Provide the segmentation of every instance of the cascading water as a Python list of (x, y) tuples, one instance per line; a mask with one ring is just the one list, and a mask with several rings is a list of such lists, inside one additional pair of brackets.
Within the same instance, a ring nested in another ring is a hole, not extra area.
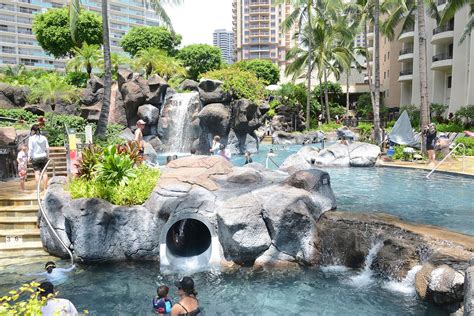
[(168, 144), (168, 151), (171, 153), (189, 153), (192, 143), (191, 132), (191, 122), (193, 113), (190, 110), (190, 106), (193, 100), (198, 96), (198, 92), (192, 92), (188, 93), (178, 93), (173, 95), (171, 100), (172, 104), (172, 111), (171, 115), (172, 123), (170, 126)]
[(409, 270), (405, 278), (401, 281), (389, 281), (384, 284), (383, 287), (389, 290), (400, 293), (408, 295), (414, 295), (415, 293), (415, 288), (414, 286), (416, 273), (421, 270), (422, 266), (421, 265), (417, 265), (415, 266)]
[(367, 255), (365, 259), (364, 269), (357, 275), (350, 278), (350, 283), (358, 287), (364, 287), (372, 283), (372, 277), (373, 273), (370, 268), (379, 251), (383, 247), (383, 242), (378, 242), (372, 246)]

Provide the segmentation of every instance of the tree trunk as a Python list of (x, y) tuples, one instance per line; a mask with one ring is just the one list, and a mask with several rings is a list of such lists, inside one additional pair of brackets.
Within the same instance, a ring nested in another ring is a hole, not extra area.
[(349, 80), (351, 72), (351, 68), (349, 67), (346, 73), (346, 111), (349, 112), (350, 108), (350, 97), (349, 84)]
[(367, 32), (368, 34), (367, 27), (367, 23), (364, 23), (364, 44), (367, 55), (366, 59), (367, 73), (369, 89), (369, 93), (370, 93), (372, 107), (374, 106), (375, 102), (374, 98), (372, 81), (370, 63), (370, 58), (368, 50), (368, 41)]
[(91, 77), (92, 69), (92, 65), (89, 63), (87, 63), (86, 70), (88, 74), (89, 79)]
[(111, 66), (110, 42), (109, 35), (108, 12), (108, 0), (102, 0), (102, 10), (103, 32), (103, 42), (104, 64), (104, 92), (103, 103), (98, 123), (97, 122), (96, 136), (102, 139), (106, 137), (106, 133), (109, 113), (111, 96), (112, 81)]
[(329, 104), (328, 89), (327, 73), (325, 69), (324, 72), (324, 95), (325, 99), (326, 115), (326, 122), (329, 123), (330, 123), (331, 119), (330, 118)]
[[(430, 118), (429, 109), (428, 98), (427, 75), (426, 44), (426, 35), (424, 9), (424, 0), (417, 0), (417, 8), (418, 30), (419, 52), (419, 65), (420, 87), (420, 129), (429, 124), (429, 116)], [(425, 143), (423, 140), (423, 144)]]
[(379, 115), (380, 107), (380, 50), (379, 24), (380, 6), (380, 0), (375, 0), (374, 13), (374, 77), (375, 81), (374, 90), (374, 101), (373, 112), (374, 134), (374, 139), (376, 144), (380, 144), (382, 141), (380, 125), (380, 113)]
[[(310, 122), (311, 116), (310, 118), (311, 98), (311, 89), (312, 55), (312, 48), (313, 50), (311, 36), (309, 36), (308, 41), (308, 62), (307, 83), (307, 96), (306, 113), (306, 117), (305, 126), (308, 131), (310, 128)], [(308, 13), (308, 23), (310, 31), (310, 33), (312, 29), (311, 20), (311, 1), (308, 1), (307, 7)]]

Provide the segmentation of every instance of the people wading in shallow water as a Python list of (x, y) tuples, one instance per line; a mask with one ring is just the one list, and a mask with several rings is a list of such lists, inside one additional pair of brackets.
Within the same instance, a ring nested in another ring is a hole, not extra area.
[(69, 268), (65, 269), (66, 268), (57, 268), (55, 263), (51, 261), (50, 261), (45, 264), (45, 272), (34, 274), (28, 274), (26, 275), (33, 276), (43, 276), (50, 282), (56, 285), (58, 285), (65, 282), (68, 278), (67, 273), (72, 271), (75, 267), (75, 265), (73, 265)]
[(175, 284), (178, 289), (177, 294), (179, 295), (180, 301), (173, 306), (171, 312), (172, 316), (184, 315), (188, 316), (192, 316), (200, 314), (199, 303), (197, 296), (197, 292), (195, 291), (193, 278), (186, 276), (179, 281), (176, 281)]
[(215, 137), (214, 135), (213, 141), (211, 147), (209, 151), (214, 155), (218, 155), (218, 151), (219, 153), (221, 143), (220, 142), (220, 137), (216, 135)]

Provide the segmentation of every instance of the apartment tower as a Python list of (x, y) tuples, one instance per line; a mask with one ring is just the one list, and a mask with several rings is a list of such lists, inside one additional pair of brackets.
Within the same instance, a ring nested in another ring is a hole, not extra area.
[[(68, 5), (69, 0), (0, 0), (0, 67), (7, 65), (23, 64), (30, 68), (62, 69), (66, 66), (64, 60), (57, 60), (52, 56), (47, 55), (41, 48), (32, 32), (32, 26), (33, 16), (38, 13), (42, 13), (51, 8), (60, 8)], [(111, 47), (111, 51), (122, 52), (119, 43), (120, 38), (132, 27), (145, 25), (156, 26), (159, 24), (157, 16), (154, 11), (149, 8), (147, 0), (109, 0), (109, 20)], [(82, 6), (85, 10), (89, 10), (101, 14), (101, 0), (82, 0)]]
[(279, 66), (280, 70), (284, 70), (286, 63), (286, 52), (297, 43), (292, 37), (293, 31), (281, 32), (281, 27), (282, 23), (291, 12), (291, 7), (289, 4), (277, 5), (273, 5), (271, 0), (233, 0), (233, 26), (236, 57), (237, 61), (248, 59), (267, 59)]
[(222, 29), (218, 29), (213, 32), (213, 45), (221, 50), (222, 58), (227, 64), (232, 64), (234, 61), (234, 36), (233, 32)]
[[(462, 44), (460, 38), (469, 19), (469, 9), (466, 5), (462, 10), (457, 13), (453, 19), (444, 25), (437, 25), (436, 20), (425, 15), (427, 43), (427, 70), (429, 98), (429, 103), (435, 103), (444, 104), (449, 106), (446, 114), (450, 112), (455, 113), (462, 106), (474, 104), (474, 36), (468, 36)], [(414, 104), (419, 106), (420, 100), (419, 49), (418, 44), (418, 24), (416, 23), (414, 28), (407, 30), (400, 35), (398, 39), (403, 44), (398, 59), (402, 69), (399, 74), (399, 81), (401, 85), (401, 92), (400, 105)], [(438, 12), (442, 11), (446, 4), (446, 0), (438, 0)]]

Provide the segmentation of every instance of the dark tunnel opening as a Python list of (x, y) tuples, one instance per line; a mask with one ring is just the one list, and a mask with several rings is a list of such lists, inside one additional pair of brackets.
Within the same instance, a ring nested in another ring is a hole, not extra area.
[(207, 226), (203, 222), (194, 219), (188, 218), (179, 221), (172, 225), (168, 231), (166, 237), (166, 244), (171, 254), (181, 257), (188, 257), (200, 255), (210, 247), (211, 243), (211, 234)]

